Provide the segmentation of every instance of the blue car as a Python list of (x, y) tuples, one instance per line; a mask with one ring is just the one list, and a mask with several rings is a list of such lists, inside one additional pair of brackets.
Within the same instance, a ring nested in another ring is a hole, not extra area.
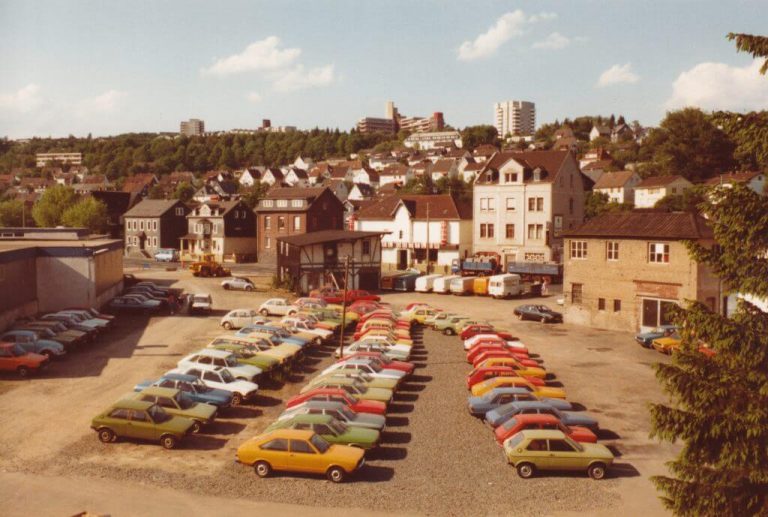
[(468, 399), (469, 413), (476, 417), (484, 418), (488, 412), (508, 403), (524, 401), (538, 401), (543, 402), (557, 409), (566, 411), (572, 409), (572, 405), (567, 401), (561, 399), (543, 398), (539, 398), (525, 388), (512, 387), (510, 388), (496, 388), (479, 397), (474, 397), (470, 396)]
[(668, 337), (676, 334), (679, 328), (675, 325), (662, 325), (655, 328), (648, 332), (640, 333), (635, 336), (635, 340), (642, 346), (646, 348), (651, 348), (654, 340), (659, 338)]
[(29, 353), (34, 353), (47, 356), (50, 359), (63, 356), (66, 354), (63, 344), (53, 340), (45, 339), (41, 339), (41, 334), (34, 330), (21, 330), (17, 329), (6, 332), (0, 336), (0, 342), (7, 342), (19, 344), (23, 350)]
[(522, 401), (509, 403), (490, 411), (486, 415), (486, 421), (493, 427), (497, 427), (503, 425), (516, 415), (521, 414), (550, 414), (560, 419), (563, 424), (570, 426), (580, 426), (588, 428), (594, 432), (600, 428), (597, 420), (583, 413), (564, 411), (559, 410), (546, 403), (538, 401)]
[(160, 378), (154, 381), (144, 381), (138, 384), (134, 387), (134, 391), (139, 392), (150, 386), (154, 386), (178, 389), (195, 402), (211, 404), (220, 408), (229, 407), (232, 401), (232, 393), (227, 391), (208, 387), (198, 378), (192, 375), (188, 375), (171, 373), (167, 373)]
[(270, 334), (275, 342), (292, 344), (304, 347), (309, 345), (310, 341), (297, 337), (292, 334), (287, 330), (281, 327), (266, 325), (249, 325), (236, 332), (235, 335), (241, 337), (246, 337), (252, 333), (257, 332)]

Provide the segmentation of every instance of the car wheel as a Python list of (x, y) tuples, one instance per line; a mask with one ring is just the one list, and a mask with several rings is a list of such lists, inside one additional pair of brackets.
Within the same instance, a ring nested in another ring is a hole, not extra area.
[(201, 429), (201, 425), (199, 421), (195, 421), (190, 429), (191, 433), (195, 434), (199, 433)]
[(43, 350), (42, 352), (41, 350), (41, 355), (45, 356), (49, 361), (52, 361), (54, 357), (54, 355), (52, 351), (50, 350)]
[(454, 334), (454, 333), (453, 329), (449, 328), (447, 328), (443, 330), (444, 335), (449, 335), (449, 336)]
[(524, 314), (520, 313), (518, 314), (517, 315), (519, 320), (522, 321), (523, 319), (523, 315)]
[(242, 404), (243, 399), (242, 395), (238, 393), (234, 393), (232, 399), (232, 403), (231, 401), (232, 406), (238, 406)]
[(30, 371), (28, 367), (24, 366), (19, 366), (17, 369), (17, 373), (21, 378), (25, 378), (29, 377)]
[(115, 434), (111, 429), (107, 428), (103, 428), (98, 430), (98, 437), (100, 441), (104, 443), (108, 443), (112, 442), (115, 438)]
[(592, 479), (599, 480), (604, 478), (606, 473), (606, 466), (601, 463), (596, 463), (588, 467), (587, 473)]
[(542, 316), (540, 320), (541, 324), (546, 323), (547, 320), (545, 316)]
[(267, 317), (269, 314), (268, 310), (266, 309), (261, 309), (259, 312), (262, 316)]
[(232, 328), (232, 324), (228, 321), (227, 321), (222, 324), (223, 328), (227, 330), (231, 330)]
[(271, 474), (272, 470), (270, 464), (265, 461), (257, 461), (254, 466), (254, 470), (257, 475), (262, 478), (266, 478)]
[(245, 287), (245, 291), (249, 292), (253, 291), (253, 287), (249, 285)]
[(335, 483), (340, 483), (344, 481), (346, 474), (344, 470), (339, 467), (335, 466), (330, 468), (327, 472), (327, 476), (329, 480)]
[(517, 466), (517, 470), (518, 474), (521, 478), (528, 479), (534, 476), (535, 472), (535, 468), (533, 464), (529, 463), (522, 463)]
[(178, 441), (176, 437), (171, 435), (163, 435), (160, 440), (161, 445), (166, 449), (172, 449), (176, 447)]
[(225, 290), (229, 290), (230, 288), (229, 284), (224, 284), (223, 287)]
[(292, 310), (288, 312), (288, 316), (294, 316), (296, 313), (296, 311), (294, 310)]

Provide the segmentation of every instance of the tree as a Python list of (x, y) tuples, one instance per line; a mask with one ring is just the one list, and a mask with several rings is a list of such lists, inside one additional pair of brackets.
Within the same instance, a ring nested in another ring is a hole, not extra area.
[(6, 201), (0, 202), (0, 227), (22, 227), (24, 215), (23, 217), (24, 206), (22, 201), (16, 200), (8, 200)]
[(181, 182), (177, 187), (174, 193), (174, 198), (178, 199), (185, 203), (190, 201), (193, 197), (195, 193), (195, 189), (192, 185), (187, 182)]
[(499, 136), (496, 127), (489, 125), (466, 126), (461, 132), (463, 147), (470, 150), (484, 144), (497, 145)]
[(156, 184), (149, 189), (148, 196), (149, 199), (165, 199), (165, 192), (164, 188), (160, 184)]
[(262, 183), (258, 180), (250, 187), (241, 186), (240, 189), (241, 198), (248, 207), (252, 209), (256, 207), (259, 201), (268, 191), (270, 187), (268, 183)]
[(38, 227), (54, 227), (62, 224), (62, 214), (77, 202), (77, 196), (72, 188), (60, 185), (56, 185), (47, 189), (35, 204), (32, 210), (32, 215), (35, 222)]
[[(765, 515), (768, 511), (768, 341), (768, 314), (742, 299), (731, 317), (724, 317), (697, 301), (678, 311), (677, 320), (682, 326), (682, 345), (670, 363), (656, 365), (657, 377), (671, 398), (671, 404), (651, 404), (652, 435), (666, 441), (683, 441), (683, 449), (677, 458), (669, 464), (671, 476), (656, 476), (651, 479), (662, 493), (665, 506), (676, 514), (685, 516), (714, 515), (732, 516)], [(700, 207), (711, 223), (716, 247), (692, 242), (686, 243), (692, 258), (710, 267), (732, 291), (751, 294), (762, 299), (768, 298), (768, 200), (739, 184), (731, 188), (715, 189)], [(716, 353), (711, 357), (698, 351), (700, 342), (707, 343)]]
[(734, 145), (723, 131), (714, 125), (702, 111), (696, 108), (687, 108), (678, 111), (668, 112), (660, 127), (652, 131), (643, 147), (643, 153), (650, 160), (645, 169), (653, 175), (680, 175), (693, 182), (702, 180), (730, 170), (734, 166), (733, 157)]
[(61, 218), (61, 222), (64, 226), (73, 227), (84, 227), (96, 233), (105, 231), (108, 214), (106, 205), (100, 201), (90, 196), (81, 200), (64, 211)]
[[(737, 49), (738, 51), (747, 52), (756, 58), (760, 57), (764, 58), (768, 58), (768, 37), (734, 33), (728, 33), (727, 38), (732, 41), (735, 40)], [(760, 73), (764, 75), (768, 72), (768, 59), (766, 59), (760, 69)]]
[(654, 208), (670, 211), (682, 211), (698, 213), (700, 204), (705, 201), (705, 192), (695, 187), (693, 188), (685, 189), (682, 194), (676, 195), (667, 195), (656, 202)]
[(611, 212), (631, 210), (634, 206), (630, 203), (618, 203), (614, 201), (610, 201), (610, 196), (605, 193), (597, 191), (589, 191), (586, 196), (585, 203), (585, 219), (590, 219), (599, 215), (605, 212)]

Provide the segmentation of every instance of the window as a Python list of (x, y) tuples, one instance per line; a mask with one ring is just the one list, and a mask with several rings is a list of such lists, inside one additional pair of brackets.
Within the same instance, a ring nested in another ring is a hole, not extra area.
[(649, 251), (649, 262), (654, 263), (669, 263), (669, 244), (663, 243), (649, 243), (648, 247)]
[(265, 248), (271, 248), (271, 237), (268, 237), (268, 235), (265, 239)]
[(294, 216), (293, 221), (293, 229), (297, 231), (301, 229), (301, 216)]
[(366, 240), (362, 241), (362, 254), (365, 255), (370, 255), (370, 247), (371, 242), (369, 240)]
[(535, 439), (537, 440), (532, 440), (529, 444), (527, 448), (528, 451), (547, 451), (547, 441), (542, 439)]
[(262, 200), (262, 206), (265, 207), (273, 207), (274, 205), (274, 200)]
[(574, 452), (574, 448), (571, 444), (564, 440), (549, 440), (549, 451), (568, 452)]
[(570, 259), (586, 259), (588, 255), (588, 249), (586, 241), (576, 241), (572, 240), (570, 243)]
[(184, 208), (182, 207), (176, 207), (175, 210), (175, 215), (180, 216), (184, 216)]
[(488, 238), (493, 238), (494, 236), (494, 224), (488, 224)]
[(619, 242), (613, 241), (607, 241), (606, 244), (606, 257), (608, 261), (617, 261), (619, 258)]
[(536, 211), (540, 212), (544, 210), (544, 197), (532, 197), (528, 199), (528, 211)]
[(488, 198), (488, 210), (491, 211), (495, 211), (495, 198)]
[(288, 205), (288, 200), (286, 199), (279, 199), (278, 201), (277, 199), (276, 206), (279, 207), (287, 207)]
[(285, 216), (278, 216), (277, 225), (278, 230), (284, 230), (286, 226)]
[(535, 198), (528, 198), (528, 210), (530, 211), (534, 211), (535, 209), (535, 205), (536, 203)]
[(528, 239), (535, 240), (541, 240), (543, 237), (543, 224), (529, 224), (528, 227)]
[(514, 239), (515, 235), (514, 228), (514, 224), (506, 224), (505, 229), (506, 238), (509, 239)]
[(488, 210), (488, 198), (481, 198), (480, 201), (480, 210), (482, 211), (484, 211)]
[(132, 410), (131, 413), (131, 420), (134, 421), (145, 422), (149, 421), (149, 420), (145, 412), (140, 410)]
[(144, 229), (144, 222), (142, 219), (139, 224), (139, 228), (142, 232)]
[(509, 211), (515, 211), (516, 207), (515, 198), (506, 198), (506, 210)]
[(614, 299), (613, 302), (613, 311), (616, 312), (620, 312), (621, 310), (621, 300), (619, 299)]
[(583, 300), (582, 292), (583, 288), (583, 284), (577, 283), (573, 283), (571, 287), (572, 303), (575, 304), (581, 304)]
[(110, 413), (109, 417), (112, 418), (125, 419), (126, 421), (129, 417), (129, 410), (125, 409), (115, 409)]
[(157, 224), (157, 220), (153, 220), (152, 225), (152, 229), (153, 231), (157, 231), (158, 226)]
[[(218, 223), (214, 223), (210, 226), (212, 226), (212, 234), (217, 234), (219, 225)], [(237, 214), (237, 212), (234, 213)]]
[(315, 452), (308, 442), (301, 440), (290, 440), (290, 444), (291, 452), (299, 453), (303, 453), (314, 454)]
[(572, 214), (573, 214), (574, 210), (574, 202), (573, 198), (569, 198), (569, 213)]
[(260, 446), (260, 449), (264, 450), (279, 451), (288, 451), (288, 441), (285, 439), (274, 439)]
[(517, 182), (518, 178), (518, 174), (516, 173), (505, 173), (505, 182), (508, 183)]
[(271, 216), (265, 216), (264, 221), (264, 229), (267, 230), (271, 229)]
[(480, 237), (483, 238), (492, 238), (494, 235), (494, 225), (492, 224), (488, 224), (484, 223), (480, 225)]
[(605, 299), (603, 298), (598, 298), (598, 310), (603, 311), (605, 310), (605, 304), (606, 306)]
[(656, 327), (662, 325), (666, 325), (673, 324), (673, 310), (676, 306), (675, 302), (656, 299), (643, 299), (642, 304), (642, 326), (647, 327)]
[(399, 239), (402, 240), (403, 238), (403, 232), (401, 229), (399, 232)]
[(303, 205), (303, 200), (301, 199), (295, 199), (291, 201), (291, 206), (297, 208), (301, 208)]
[(543, 197), (539, 197), (537, 198), (536, 199), (536, 210), (539, 211), (544, 211), (544, 199)]

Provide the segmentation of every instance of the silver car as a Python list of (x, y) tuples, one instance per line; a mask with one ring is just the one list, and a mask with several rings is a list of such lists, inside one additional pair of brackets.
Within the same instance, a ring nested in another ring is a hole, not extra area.
[(255, 287), (253, 283), (249, 279), (242, 277), (232, 277), (222, 281), (221, 286), (226, 290), (237, 290), (254, 291)]

